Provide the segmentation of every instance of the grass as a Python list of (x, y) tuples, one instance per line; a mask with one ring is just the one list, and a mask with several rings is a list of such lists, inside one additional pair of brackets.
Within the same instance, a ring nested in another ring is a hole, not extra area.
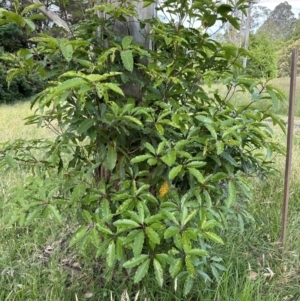
[[(300, 301), (299, 283), (300, 279), (299, 269), (300, 265), (299, 253), (300, 247), (300, 197), (298, 193), (300, 189), (299, 179), (300, 165), (300, 133), (295, 131), (293, 166), (291, 179), (289, 216), (286, 249), (282, 250), (279, 243), (281, 224), (281, 215), (283, 192), (285, 158), (281, 156), (276, 157), (275, 166), (280, 172), (263, 181), (253, 178), (253, 201), (249, 202), (248, 209), (254, 220), (245, 220), (243, 233), (238, 226), (237, 221), (232, 221), (230, 228), (222, 233), (226, 245), (215, 248), (215, 255), (223, 257), (227, 271), (223, 273), (219, 281), (205, 284), (199, 283), (192, 296), (183, 297), (180, 288), (175, 294), (169, 287), (158, 288), (154, 280), (148, 277), (146, 287), (120, 285), (117, 281), (112, 287), (101, 283), (101, 277), (106, 274), (96, 265), (92, 257), (76, 257), (67, 247), (66, 239), (72, 232), (72, 226), (75, 222), (72, 212), (65, 212), (66, 222), (60, 225), (51, 220), (39, 220), (38, 224), (28, 227), (6, 226), (4, 221), (6, 214), (5, 204), (9, 201), (9, 189), (21, 183), (26, 171), (20, 170), (14, 173), (8, 173), (0, 170), (0, 295), (0, 301), (42, 300), (46, 301), (109, 300), (174, 301), (178, 300), (207, 301)], [(24, 126), (23, 118), (30, 114), (29, 103), (25, 102), (12, 105), (0, 105), (0, 142), (17, 138), (53, 137), (52, 132), (47, 129), (37, 129), (33, 126)], [(274, 139), (285, 143), (285, 136), (275, 127)], [(272, 278), (264, 276), (264, 268), (269, 268), (275, 274)], [(249, 267), (258, 275), (253, 280), (249, 279), (250, 274)], [(288, 87), (287, 80), (278, 82), (283, 90)], [(85, 262), (81, 269), (77, 269), (80, 262)]]
[(13, 105), (1, 105), (0, 120), (0, 142), (9, 141), (9, 140), (22, 138), (23, 139), (42, 138), (42, 137), (46, 138), (54, 135), (49, 129), (45, 128), (38, 128), (34, 125), (29, 125), (25, 126), (25, 118), (34, 113), (34, 111), (30, 109), (30, 105), (29, 102), (21, 102)]
[[(278, 103), (278, 108), (273, 111), (279, 115), (286, 116), (288, 115), (288, 105), (289, 93), (290, 85), (289, 78), (277, 78), (279, 79), (274, 79), (269, 83), (276, 87), (279, 87), (287, 98), (286, 100)], [(245, 93), (239, 92), (234, 94), (234, 96), (229, 101), (236, 106), (241, 106), (246, 105), (250, 103), (251, 99), (250, 95), (245, 96)], [(295, 115), (296, 117), (300, 117), (300, 83), (296, 87), (296, 94)], [(270, 102), (272, 101), (261, 100), (254, 102), (253, 106), (256, 106), (260, 108), (265, 108), (273, 103)], [(225, 93), (225, 87), (218, 84), (212, 86), (211, 90), (218, 89)], [(297, 79), (299, 83), (300, 78), (299, 76)]]

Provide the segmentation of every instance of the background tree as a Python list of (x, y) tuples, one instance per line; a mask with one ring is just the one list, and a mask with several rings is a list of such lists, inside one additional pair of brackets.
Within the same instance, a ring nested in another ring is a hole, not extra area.
[(267, 19), (259, 29), (259, 31), (263, 31), (269, 34), (270, 38), (277, 40), (281, 40), (285, 41), (291, 38), (291, 36), (294, 30), (295, 22), (296, 24), (296, 19), (292, 10), (292, 6), (287, 2), (283, 2), (276, 6)]
[[(218, 39), (225, 42), (232, 43), (240, 47), (244, 45), (245, 40), (245, 36), (247, 24), (247, 18), (242, 11), (236, 11), (235, 14), (240, 20), (240, 25), (238, 29), (234, 28), (232, 25), (228, 24), (225, 28), (225, 34), (218, 34)], [(250, 26), (250, 33), (254, 34), (260, 26), (264, 23), (271, 11), (267, 8), (263, 6), (257, 5), (252, 5), (250, 19), (251, 19)]]
[(249, 49), (251, 56), (248, 60), (248, 65), (246, 71), (250, 76), (258, 78), (273, 78), (277, 77), (277, 64), (278, 60), (276, 50), (275, 42), (271, 39), (269, 37), (266, 33), (261, 32), (251, 35), (250, 40), (250, 45)]
[[(285, 77), (290, 75), (291, 65), (291, 58), (292, 50), (296, 48), (300, 51), (300, 41), (299, 39), (294, 42), (290, 43), (278, 51), (278, 58), (279, 56), (278, 63), (278, 76), (281, 77)], [(300, 59), (298, 59), (297, 73), (300, 74)]]

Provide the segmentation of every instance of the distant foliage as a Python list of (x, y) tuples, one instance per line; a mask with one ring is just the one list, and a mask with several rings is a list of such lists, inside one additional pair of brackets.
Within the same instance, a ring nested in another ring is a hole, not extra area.
[(297, 19), (292, 11), (292, 6), (286, 1), (276, 6), (267, 19), (259, 29), (259, 32), (265, 32), (271, 39), (276, 40), (281, 40), (286, 41), (290, 39), (294, 30)]
[(0, 103), (12, 103), (21, 100), (26, 99), (31, 96), (32, 96), (42, 90), (44, 83), (38, 75), (20, 75), (16, 77), (11, 81), (10, 85), (8, 85), (7, 78), (7, 72), (10, 67), (6, 64), (0, 62)]
[(13, 79), (9, 86), (7, 80), (7, 72), (12, 66), (11, 60), (1, 60), (1, 57), (18, 52), (22, 48), (26, 48), (28, 45), (28, 38), (25, 30), (13, 22), (9, 22), (0, 26), (0, 103), (11, 103), (19, 100), (26, 99), (40, 91), (44, 85), (42, 79), (37, 75), (29, 75), (21, 74)]
[[(293, 49), (297, 48), (299, 52), (300, 50), (300, 40), (297, 40), (297, 41), (285, 47), (278, 52), (278, 58), (279, 56), (278, 65), (278, 76), (281, 77), (289, 76), (291, 71), (291, 57)], [(300, 74), (300, 55), (298, 58), (297, 70), (297, 74)]]
[(0, 26), (0, 46), (5, 52), (9, 52), (12, 53), (17, 51), (21, 48), (27, 47), (27, 40), (25, 32), (24, 32), (14, 23), (9, 23)]
[(260, 33), (253, 35), (251, 35), (250, 40), (250, 45), (249, 49), (251, 56), (248, 60), (247, 69), (247, 74), (253, 77), (258, 78), (273, 78), (277, 77), (277, 62), (278, 60), (274, 41), (270, 39), (266, 33)]

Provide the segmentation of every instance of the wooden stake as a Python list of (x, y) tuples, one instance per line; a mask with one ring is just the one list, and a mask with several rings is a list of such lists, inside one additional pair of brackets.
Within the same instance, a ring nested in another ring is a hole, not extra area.
[(291, 71), (290, 87), (289, 106), (288, 126), (287, 141), (287, 148), (286, 163), (285, 172), (284, 195), (282, 217), (281, 242), (283, 249), (285, 244), (286, 238), (286, 232), (288, 216), (289, 189), (290, 184), (291, 164), (292, 158), (293, 138), (294, 122), (295, 100), (296, 83), (297, 75), (297, 65), (298, 53), (297, 49), (294, 49), (292, 54)]

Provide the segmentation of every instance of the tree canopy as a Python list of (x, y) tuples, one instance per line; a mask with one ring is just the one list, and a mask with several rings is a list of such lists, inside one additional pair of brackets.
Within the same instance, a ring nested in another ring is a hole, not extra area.
[(291, 38), (296, 21), (295, 15), (292, 11), (292, 6), (287, 2), (283, 2), (276, 6), (267, 19), (260, 28), (259, 31), (268, 32), (269, 36), (273, 39), (277, 39), (277, 40), (281, 39), (285, 41)]

